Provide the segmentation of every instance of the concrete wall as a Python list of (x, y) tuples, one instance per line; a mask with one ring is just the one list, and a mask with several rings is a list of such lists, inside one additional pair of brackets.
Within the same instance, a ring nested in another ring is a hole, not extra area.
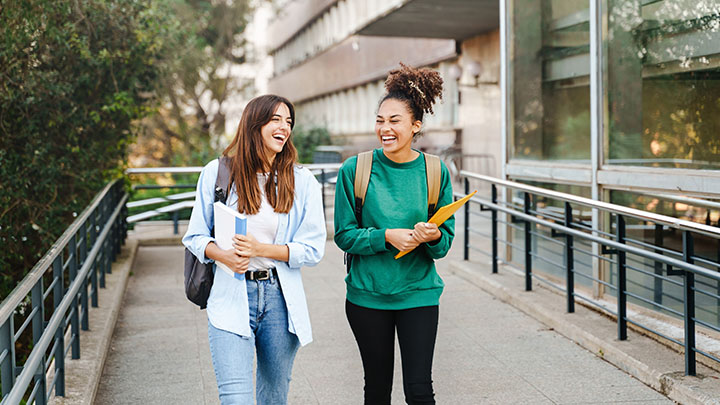
[[(460, 101), (458, 116), (458, 125), (462, 130), (462, 144), (463, 154), (489, 154), (493, 156), (494, 164), (488, 167), (487, 162), (479, 162), (475, 159), (463, 163), (467, 170), (486, 172), (482, 174), (499, 176), (501, 172), (502, 159), (501, 140), (501, 104), (500, 73), (500, 37), (498, 30), (462, 41), (459, 63), (463, 68), (463, 74), (459, 81)], [(481, 72), (477, 79), (470, 75), (468, 67), (472, 61), (479, 63)]]
[(388, 71), (398, 67), (400, 61), (413, 66), (424, 66), (455, 57), (455, 46), (452, 40), (408, 38), (353, 36), (311, 59), (307, 60), (299, 65), (270, 79), (269, 84), (269, 91), (286, 96), (294, 102), (300, 102), (352, 88), (376, 80), (385, 78)]

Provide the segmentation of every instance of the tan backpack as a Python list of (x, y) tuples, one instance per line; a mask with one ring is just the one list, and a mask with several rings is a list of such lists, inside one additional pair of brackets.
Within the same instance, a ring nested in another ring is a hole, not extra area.
[[(356, 167), (354, 184), (355, 206), (355, 215), (358, 223), (360, 225), (362, 209), (368, 186), (372, 167), (373, 157), (373, 151), (368, 151), (358, 154)], [(431, 154), (424, 153), (426, 168), (426, 173), (428, 196), (428, 218), (430, 218), (437, 208), (437, 204), (441, 182), (441, 165), (439, 157)]]

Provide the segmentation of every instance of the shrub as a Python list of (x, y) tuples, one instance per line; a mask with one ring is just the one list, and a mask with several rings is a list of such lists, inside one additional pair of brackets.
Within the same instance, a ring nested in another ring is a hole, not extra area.
[(126, 147), (133, 137), (132, 122), (148, 113), (148, 101), (152, 99), (153, 84), (161, 73), (158, 60), (163, 49), (162, 35), (173, 27), (171, 18), (152, 6), (150, 0), (61, 1), (53, 0), (4, 1), (0, 7), (0, 142), (0, 250), (0, 298), (5, 297), (109, 179), (119, 176), (126, 157)]
[(313, 159), (313, 153), (318, 145), (327, 145), (331, 143), (330, 134), (326, 128), (316, 127), (308, 129), (298, 126), (292, 132), (292, 141), (298, 152), (298, 159), (300, 163), (311, 163)]

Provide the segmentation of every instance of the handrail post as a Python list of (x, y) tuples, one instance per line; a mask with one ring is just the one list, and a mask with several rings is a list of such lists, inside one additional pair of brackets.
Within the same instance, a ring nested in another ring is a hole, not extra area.
[[(114, 262), (121, 251), (122, 242), (121, 241), (121, 236), (123, 235), (122, 228), (122, 223), (123, 219), (118, 216), (111, 225), (111, 229), (108, 235), (108, 239), (109, 238), (113, 247), (111, 251), (111, 262)], [(112, 205), (114, 207), (121, 197), (122, 195), (121, 189), (118, 188), (116, 192), (112, 193), (109, 197)], [(176, 210), (174, 214), (178, 213)]]
[(34, 403), (36, 405), (47, 405), (47, 387), (46, 374), (44, 368), (44, 360), (38, 365), (36, 374), (34, 376), (35, 383), (39, 386), (39, 388), (36, 395), (35, 394)]
[[(491, 211), (491, 226), (492, 248), (492, 273), (498, 273), (498, 224), (497, 217), (498, 219), (498, 214), (497, 210), (493, 208)], [(497, 204), (497, 188), (495, 184), (491, 184), (491, 200), (493, 204)], [(465, 190), (468, 192), (470, 190)]]
[(113, 232), (111, 231), (106, 239), (105, 255), (107, 256), (106, 274), (112, 274), (112, 268), (111, 264), (114, 260), (113, 252), (115, 248), (112, 236)]
[[(80, 359), (79, 324), (79, 309), (77, 296), (73, 296), (71, 305), (72, 311), (70, 323), (71, 323), (71, 359)], [(76, 243), (77, 233), (71, 237), (68, 245), (71, 256), (69, 266), (69, 278), (70, 282), (74, 281), (77, 275), (77, 268), (79, 264), (78, 251)]]
[[(90, 284), (91, 288), (90, 295), (91, 303), (92, 307), (98, 307), (98, 278), (97, 274), (99, 267), (99, 258), (96, 256), (93, 260), (92, 266), (90, 270)], [(92, 241), (93, 247), (97, 242), (97, 213), (101, 214), (104, 210), (105, 204), (104, 200), (98, 207), (98, 209), (91, 216), (92, 220), (91, 227), (92, 228), (93, 242)]]
[(16, 372), (15, 361), (15, 347), (13, 339), (14, 331), (14, 325), (13, 316), (10, 316), (0, 327), (0, 358), (5, 352), (6, 354), (0, 364), (0, 381), (2, 385), (2, 396), (5, 397), (9, 394), (15, 382)]
[[(80, 304), (82, 309), (81, 314), (80, 321), (82, 330), (85, 331), (89, 330), (89, 325), (88, 284), (88, 280), (85, 276), (81, 281), (82, 286), (80, 290)], [(83, 246), (84, 254), (83, 266), (87, 260), (88, 256), (88, 252), (92, 249), (92, 245), (88, 246), (89, 242), (88, 240), (87, 225), (87, 220), (84, 226), (85, 231), (84, 235), (85, 235)], [(92, 267), (89, 272), (92, 274)], [(78, 338), (79, 341), (79, 335)]]
[[(531, 222), (528, 220), (524, 220), (524, 236), (525, 258), (525, 291), (532, 291), (532, 269), (531, 246)], [(531, 201), (529, 192), (524, 192), (524, 201), (523, 212), (528, 215), (530, 215), (530, 207)]]
[[(465, 261), (469, 261), (469, 232), (470, 212), (469, 208), (470, 204), (465, 204), (464, 211), (464, 244), (463, 257)], [(469, 180), (466, 176), (464, 179), (464, 190), (466, 195), (469, 194)]]
[[(55, 351), (53, 354), (55, 366), (55, 373), (56, 377), (55, 384), (55, 392), (56, 396), (65, 396), (64, 363), (65, 352), (64, 351), (64, 328), (57, 328), (55, 335)], [(58, 255), (53, 263), (53, 279), (55, 283), (53, 290), (53, 312), (60, 306), (64, 293), (64, 284), (62, 255)]]
[(88, 240), (90, 248), (90, 250), (95, 243), (97, 238), (97, 217), (98, 211), (101, 211), (104, 204), (103, 200), (98, 207), (91, 214), (89, 218), (90, 224), (90, 236)]
[(111, 274), (112, 272), (112, 248), (113, 250), (112, 243), (109, 237), (106, 240), (105, 252), (106, 258), (106, 274)]
[[(86, 277), (82, 281), (82, 285), (80, 291), (80, 304), (82, 309), (81, 314), (80, 320), (81, 324), (81, 328), (84, 332), (89, 330), (89, 314), (88, 285), (88, 281)], [(92, 268), (90, 271), (92, 272)]]
[[(663, 273), (663, 263), (659, 261), (654, 261), (654, 274), (658, 275), (654, 279), (654, 301), (658, 304), (662, 304), (663, 300), (663, 283), (660, 277)], [(663, 226), (662, 224), (658, 224), (656, 223), (654, 227), (654, 245), (658, 247), (662, 247), (664, 243)], [(662, 255), (663, 251), (660, 249), (655, 249), (654, 252)]]
[[(690, 271), (684, 271), (684, 319), (685, 341), (685, 375), (696, 376), (695, 327), (695, 297), (694, 290), (695, 274)], [(683, 258), (685, 262), (693, 264), (694, 246), (693, 234), (686, 230), (683, 233)]]
[[(123, 237), (122, 228), (122, 220), (118, 218), (113, 225), (114, 227), (108, 235), (107, 240), (107, 249), (106, 249), (108, 256), (107, 264), (105, 267), (105, 272), (108, 274), (112, 274), (112, 264), (115, 260), (120, 252), (120, 241), (119, 239)], [(126, 212), (125, 206), (120, 212)]]
[[(574, 253), (573, 246), (574, 242), (573, 237), (570, 233), (565, 233), (565, 238), (564, 257), (566, 272), (567, 311), (569, 313), (573, 313), (575, 308), (574, 293)], [(564, 226), (568, 228), (572, 228), (572, 210), (570, 202), (565, 202), (565, 211)]]
[(116, 261), (117, 257), (120, 253), (122, 249), (123, 242), (122, 238), (124, 234), (122, 229), (123, 219), (118, 216), (112, 225), (110, 236), (113, 242), (114, 247), (112, 256), (112, 262)]
[(108, 258), (106, 246), (107, 246), (107, 237), (102, 242), (102, 246), (101, 250), (98, 254), (101, 259), (99, 263), (98, 273), (99, 279), (99, 288), (106, 288), (106, 276), (105, 278), (106, 270), (106, 265)]
[[(108, 252), (111, 262), (115, 260), (116, 253), (115, 255), (116, 248), (115, 246), (118, 233), (115, 232), (117, 231), (115, 228), (119, 222), (119, 218), (116, 218), (111, 226), (112, 226), (106, 238), (112, 247), (112, 249), (109, 249)], [(174, 212), (172, 217), (173, 221), (173, 231), (175, 235), (175, 214), (178, 212)], [(111, 205), (114, 205), (116, 199), (112, 198), (110, 202)]]
[(173, 212), (172, 218), (173, 222), (173, 233), (174, 235), (178, 235), (179, 233), (179, 212), (176, 210), (174, 211)]
[(111, 226), (112, 226), (107, 236), (107, 240), (109, 243), (110, 248), (108, 250), (108, 254), (111, 262), (114, 262), (116, 258), (116, 253), (117, 249), (116, 242), (118, 234), (116, 228), (119, 223), (117, 217), (116, 219)]
[[(618, 275), (617, 301), (618, 319), (618, 339), (622, 341), (627, 339), (627, 309), (626, 280), (626, 252), (622, 250), (618, 250), (617, 253)], [(624, 217), (620, 214), (616, 214), (616, 234), (617, 242), (620, 243), (625, 244), (626, 234), (626, 226)]]
[(31, 293), (31, 306), (35, 313), (33, 316), (32, 324), (33, 344), (35, 345), (40, 339), (44, 330), (44, 318), (43, 285), (43, 281), (41, 277), (32, 288)]
[(90, 270), (90, 302), (91, 306), (95, 308), (98, 307), (98, 272), (102, 270), (100, 258), (96, 257), (92, 266)]
[[(87, 221), (84, 221), (81, 226), (80, 229), (82, 233), (82, 240), (80, 245), (80, 249), (81, 253), (78, 258), (78, 268), (81, 268), (84, 264), (86, 260), (88, 251), (88, 240)], [(74, 281), (74, 276), (73, 279)]]

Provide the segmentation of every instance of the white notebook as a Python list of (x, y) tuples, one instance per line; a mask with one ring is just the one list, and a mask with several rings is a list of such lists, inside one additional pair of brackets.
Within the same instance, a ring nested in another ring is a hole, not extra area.
[[(247, 220), (246, 216), (230, 208), (222, 202), (215, 202), (214, 205), (215, 242), (218, 247), (224, 250), (228, 250), (233, 248), (232, 243), (232, 239), (235, 234), (247, 235)], [(217, 267), (234, 277), (239, 276), (244, 280), (244, 276), (237, 274), (221, 263), (216, 261)]]

